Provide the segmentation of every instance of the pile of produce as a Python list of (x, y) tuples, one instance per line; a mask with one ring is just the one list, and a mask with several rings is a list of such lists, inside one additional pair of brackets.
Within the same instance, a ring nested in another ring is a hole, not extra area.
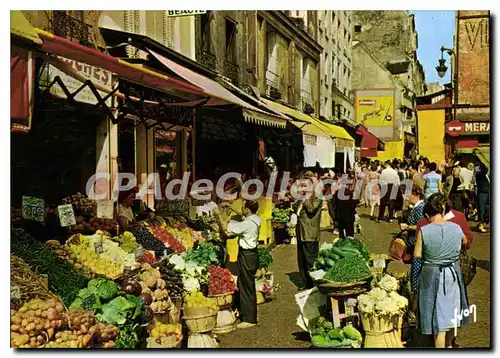
[[(72, 236), (68, 241), (66, 245), (70, 259), (74, 262), (76, 268), (84, 268), (94, 274), (102, 275), (109, 278), (114, 279), (120, 276), (123, 272), (125, 266), (133, 266), (136, 264), (134, 254), (128, 254), (119, 248), (117, 243), (113, 242), (103, 235), (99, 231), (94, 235), (90, 236), (86, 236), (79, 234)], [(100, 244), (102, 248), (102, 253), (96, 253), (96, 243)]]
[(98, 230), (108, 231), (111, 234), (116, 233), (118, 225), (117, 221), (113, 219), (106, 219), (102, 218), (92, 217), (90, 219), (86, 220), (84, 216), (75, 216), (76, 224), (69, 226), (69, 232), (75, 232), (92, 233)]
[(170, 232), (163, 228), (158, 226), (152, 226), (154, 227), (150, 227), (150, 230), (154, 235), (156, 239), (164, 243), (168, 248), (172, 249), (175, 253), (180, 253), (185, 251), (185, 247), (173, 236)]
[(48, 276), (49, 290), (59, 296), (64, 304), (68, 306), (72, 303), (77, 296), (79, 290), (87, 286), (88, 279), (77, 272), (74, 267), (64, 260), (58, 257), (58, 255), (47, 245), (35, 240), (22, 229), (11, 229), (11, 253), (24, 260), (29, 265), (31, 269), (40, 274), (45, 274)]
[(340, 258), (336, 260), (333, 266), (327, 270), (324, 279), (333, 282), (353, 282), (362, 281), (371, 277), (372, 275), (370, 268), (367, 262), (360, 256), (354, 255), (356, 256), (347, 256)]
[(398, 285), (397, 279), (387, 274), (373, 279), (372, 284), (372, 290), (364, 294), (358, 296), (358, 307), (359, 311), (368, 315), (380, 316), (385, 315), (393, 316), (402, 314), (408, 305), (408, 300), (397, 293)]
[(269, 266), (273, 263), (273, 257), (271, 252), (270, 251), (260, 247), (258, 249), (258, 256), (259, 260), (258, 269), (263, 269), (267, 270)]
[(64, 309), (63, 305), (53, 298), (45, 301), (36, 299), (25, 304), (17, 311), (11, 311), (11, 343), (13, 347), (26, 348), (36, 348), (41, 346), (54, 336), (55, 330), (62, 326), (64, 321), (63, 317)]
[(153, 313), (164, 313), (168, 311), (172, 308), (173, 304), (170, 298), (168, 289), (166, 289), (166, 281), (161, 278), (160, 270), (149, 266), (145, 265), (143, 272), (137, 275), (140, 296), (143, 300), (146, 306), (150, 308)]
[(205, 307), (215, 311), (217, 310), (217, 307), (215, 303), (212, 299), (205, 297), (200, 291), (196, 291), (189, 294), (184, 297), (184, 304), (186, 308), (201, 308)]
[(174, 227), (167, 227), (168, 232), (172, 234), (182, 245), (183, 247), (188, 249), (193, 247), (193, 246), (195, 242), (195, 238), (193, 237), (194, 231), (190, 228), (186, 227), (185, 229), (178, 229)]
[(143, 316), (144, 308), (144, 303), (142, 299), (136, 296), (126, 294), (115, 298), (102, 306), (102, 313), (96, 314), (96, 319), (101, 322), (117, 326), (125, 324), (127, 321), (132, 322), (138, 320), (144, 321), (140, 318)]
[(120, 329), (118, 335), (115, 340), (115, 347), (119, 349), (136, 349), (140, 342), (139, 336), (137, 332), (138, 324), (124, 324)]
[(155, 210), (156, 216), (167, 217), (184, 217), (188, 215), (189, 211), (189, 202), (186, 200), (165, 200), (158, 201), (156, 205)]
[(213, 264), (219, 264), (218, 256), (219, 248), (210, 243), (206, 242), (198, 242), (196, 246), (186, 251), (185, 260), (193, 262), (203, 267), (208, 267)]
[(328, 321), (323, 317), (319, 317), (311, 326), (310, 333), (312, 344), (317, 347), (341, 347), (350, 346), (359, 348), (362, 342), (362, 334), (350, 324), (343, 328), (333, 328), (333, 323)]
[(215, 296), (219, 295), (232, 293), (236, 290), (236, 286), (234, 280), (230, 271), (219, 266), (211, 265), (209, 268), (209, 281), (208, 294), (211, 296)]
[(166, 287), (169, 293), (170, 297), (182, 297), (185, 291), (183, 283), (182, 272), (179, 270), (175, 269), (175, 265), (168, 260), (162, 260), (157, 267), (159, 270), (162, 279), (165, 281)]
[(14, 255), (10, 255), (11, 279), (10, 283), (11, 285), (11, 302), (16, 308), (27, 302), (36, 299), (58, 299), (54, 294), (50, 292), (44, 279), (38, 274), (32, 271), (28, 265), (21, 259)]
[(103, 278), (90, 280), (87, 287), (80, 290), (77, 297), (69, 307), (70, 311), (89, 310), (98, 312), (102, 309), (102, 304), (109, 301), (118, 295), (118, 286), (114, 281)]
[(97, 217), (97, 203), (86, 196), (78, 192), (74, 195), (68, 196), (62, 200), (63, 204), (72, 204), (76, 215), (83, 215), (87, 217)]
[(113, 241), (118, 242), (120, 248), (126, 252), (131, 254), (135, 253), (139, 246), (134, 235), (130, 232), (129, 231), (125, 231), (125, 232), (118, 236), (112, 238)]
[(290, 217), (293, 212), (293, 208), (282, 209), (277, 207), (273, 209), (272, 214), (272, 221), (279, 223), (286, 224), (290, 221)]
[[(186, 261), (185, 258), (188, 254), (184, 253), (180, 255), (173, 255), (168, 258), (169, 262), (174, 265), (174, 269), (180, 271), (182, 274), (182, 281), (183, 287), (186, 292), (192, 292), (197, 291), (201, 289), (201, 285), (206, 283), (208, 279), (207, 267), (199, 265), (192, 261)], [(188, 253), (191, 249), (187, 251)]]
[(179, 324), (165, 324), (158, 321), (155, 321), (151, 328), (150, 335), (150, 339), (147, 341), (152, 340), (161, 345), (163, 339), (171, 336), (175, 336), (176, 341), (180, 340), (182, 336), (182, 326)]
[(201, 215), (196, 218), (191, 224), (196, 230), (201, 231), (215, 231), (215, 232), (219, 231), (218, 224), (214, 216), (212, 215)]
[(341, 239), (334, 243), (334, 247), (337, 247), (341, 249), (346, 248), (351, 248), (357, 250), (361, 255), (367, 262), (370, 261), (370, 252), (368, 247), (363, 241), (358, 238), (348, 237)]
[(144, 249), (153, 251), (157, 260), (165, 256), (167, 252), (167, 248), (164, 243), (156, 239), (154, 235), (146, 228), (140, 227), (136, 227), (129, 229), (136, 239), (137, 243), (141, 245)]

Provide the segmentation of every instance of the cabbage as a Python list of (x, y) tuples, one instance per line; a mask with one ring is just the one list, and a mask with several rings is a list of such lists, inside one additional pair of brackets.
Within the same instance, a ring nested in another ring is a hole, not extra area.
[(397, 279), (387, 274), (382, 277), (378, 283), (378, 286), (388, 292), (392, 291), (396, 291), (398, 288), (398, 283)]

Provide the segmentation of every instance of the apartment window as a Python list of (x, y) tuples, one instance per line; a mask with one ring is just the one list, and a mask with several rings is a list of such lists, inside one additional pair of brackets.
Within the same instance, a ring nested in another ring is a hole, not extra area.
[(331, 12), (332, 14), (332, 24), (336, 23), (335, 22), (335, 11), (332, 10)]
[(235, 48), (236, 40), (235, 42), (236, 32), (236, 24), (233, 20), (226, 18), (225, 24), (226, 32), (226, 58), (230, 61), (234, 62), (235, 54), (236, 53)]
[(354, 28), (354, 32), (356, 33), (360, 33), (362, 28), (362, 26), (360, 25), (355, 25)]

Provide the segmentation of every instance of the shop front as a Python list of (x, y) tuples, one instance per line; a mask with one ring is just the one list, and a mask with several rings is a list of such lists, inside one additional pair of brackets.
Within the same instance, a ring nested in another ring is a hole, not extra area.
[(485, 120), (477, 121), (454, 120), (446, 123), (445, 127), (446, 133), (446, 143), (447, 159), (453, 155), (463, 156), (465, 154), (474, 154), (478, 159), (489, 167), (490, 139), (490, 122)]

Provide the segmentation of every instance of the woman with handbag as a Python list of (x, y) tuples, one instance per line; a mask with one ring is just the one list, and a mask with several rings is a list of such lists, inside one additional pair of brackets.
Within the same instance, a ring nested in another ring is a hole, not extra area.
[[(423, 335), (434, 335), (435, 348), (452, 348), (452, 343), (454, 339), (453, 328), (457, 326), (456, 317), (456, 309), (460, 312), (468, 308), (468, 301), (459, 261), (459, 255), (463, 246), (467, 240), (459, 225), (445, 220), (445, 207), (440, 197), (431, 196), (424, 207), (424, 215), (429, 219), (430, 223), (418, 231), (415, 243), (414, 260), (422, 260), (418, 289), (419, 313), (419, 326)], [(463, 316), (460, 325), (467, 324), (469, 317)]]

